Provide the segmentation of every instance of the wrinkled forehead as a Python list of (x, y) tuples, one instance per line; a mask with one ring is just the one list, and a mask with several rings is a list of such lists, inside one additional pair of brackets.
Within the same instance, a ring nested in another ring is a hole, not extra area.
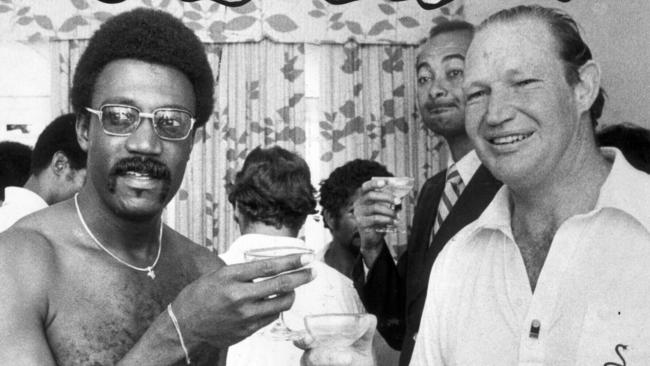
[(559, 61), (555, 46), (554, 40), (546, 24), (542, 21), (534, 19), (522, 19), (513, 21), (492, 23), (477, 32), (467, 52), (465, 73), (467, 78), (471, 79), (478, 70), (486, 71), (486, 67), (490, 71), (515, 67), (525, 67), (548, 62), (555, 64)]

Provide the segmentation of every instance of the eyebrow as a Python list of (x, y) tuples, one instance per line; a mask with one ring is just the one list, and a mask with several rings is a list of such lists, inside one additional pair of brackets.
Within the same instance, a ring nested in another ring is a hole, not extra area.
[[(465, 57), (464, 55), (459, 53), (454, 53), (456, 54), (451, 54), (447, 55), (442, 58), (442, 62), (445, 62), (454, 59), (459, 59), (463, 61), (464, 62), (465, 61)], [(421, 57), (418, 56), (416, 60), (416, 70), (418, 70), (422, 67), (426, 66), (430, 68), (431, 67), (429, 63), (425, 61), (421, 61), (417, 60)]]
[[(118, 104), (136, 107), (137, 108), (144, 112), (143, 108), (134, 100), (130, 98), (122, 97), (115, 97), (113, 98), (109, 98), (103, 101), (100, 105), (111, 104)], [(168, 108), (179, 109), (187, 111), (193, 114), (186, 106), (179, 104), (170, 104), (158, 106), (152, 109)]]

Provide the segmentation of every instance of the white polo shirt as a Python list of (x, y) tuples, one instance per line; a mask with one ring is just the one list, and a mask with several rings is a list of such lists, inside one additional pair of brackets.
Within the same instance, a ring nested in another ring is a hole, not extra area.
[(588, 213), (574, 216), (565, 221), (556, 232), (533, 294), (531, 290), (524, 262), (511, 233), (509, 189), (505, 185), (479, 218), (459, 232), (445, 247), (436, 260), (430, 276), (427, 298), (411, 365), (602, 365), (608, 362), (631, 365), (650, 365), (650, 176), (631, 167), (617, 149), (602, 149), (603, 154), (614, 162), (610, 173), (602, 187), (596, 207)]

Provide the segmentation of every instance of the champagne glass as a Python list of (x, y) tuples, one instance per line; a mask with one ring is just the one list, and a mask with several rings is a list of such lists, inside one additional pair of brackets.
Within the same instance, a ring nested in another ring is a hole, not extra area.
[[(280, 246), (278, 247), (261, 248), (248, 250), (244, 252), (244, 257), (246, 262), (265, 260), (289, 255), (302, 254), (314, 254), (314, 250), (299, 246)], [(293, 340), (293, 338), (298, 336), (298, 328), (292, 325), (297, 322), (291, 321), (292, 327), (287, 326), (284, 313), (280, 313), (279, 317), (272, 325), (270, 329), (265, 330), (265, 334), (268, 334), (271, 338), (285, 340)], [(271, 277), (259, 278), (255, 281), (263, 281), (277, 276)], [(291, 271), (283, 272), (283, 274), (301, 270), (302, 268)]]
[(365, 325), (369, 314), (363, 313), (331, 313), (329, 314), (324, 314), (308, 315), (304, 317), (305, 328), (318, 345), (325, 345), (329, 347), (346, 347), (350, 346), (360, 338), (366, 330)]
[[(393, 195), (394, 199), (393, 204), (397, 207), (401, 206), (402, 199), (414, 188), (414, 178), (408, 177), (372, 177), (371, 181), (383, 181), (387, 184), (379, 190)], [(390, 233), (401, 232), (405, 232), (405, 229), (400, 230), (397, 225), (392, 225), (390, 224), (375, 230), (378, 232)], [(398, 221), (404, 221), (402, 210), (398, 210)]]

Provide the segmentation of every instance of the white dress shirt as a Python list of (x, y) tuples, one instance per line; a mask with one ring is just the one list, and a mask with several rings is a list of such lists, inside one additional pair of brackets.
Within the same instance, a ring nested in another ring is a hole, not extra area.
[(436, 260), (430, 276), (425, 307), (411, 365), (602, 365), (608, 362), (632, 365), (650, 365), (650, 176), (631, 167), (617, 149), (603, 149), (603, 154), (614, 163), (610, 173), (600, 190), (599, 197), (593, 211), (568, 218), (557, 230), (533, 294), (530, 287), (525, 265), (512, 233), (509, 189), (505, 185), (479, 218), (459, 232), (446, 246)]
[[(325, 313), (364, 313), (365, 310), (351, 280), (323, 262), (315, 261), (310, 265), (315, 269), (316, 279), (296, 289), (295, 301), (291, 309), (284, 313), (285, 322), (293, 330), (304, 328), (302, 321), (305, 315)], [(264, 334), (274, 324), (270, 324), (242, 341), (228, 348), (227, 366), (250, 366), (257, 365), (298, 366), (303, 352), (288, 341), (272, 339), (268, 334)], [(272, 236), (259, 234), (245, 234), (234, 241), (228, 251), (220, 256), (226, 264), (244, 263), (244, 252), (251, 249), (285, 246), (294, 246), (307, 247), (306, 243), (299, 239), (291, 237)]]
[(466, 154), (457, 162), (453, 161), (450, 154), (447, 163), (447, 170), (454, 162), (465, 187), (467, 186), (469, 182), (480, 166), (481, 162), (475, 150), (472, 150)]
[(9, 186), (5, 188), (5, 200), (0, 208), (0, 232), (4, 231), (14, 224), (16, 221), (29, 214), (44, 208), (48, 207), (47, 203), (37, 194), (30, 190), (20, 187)]

